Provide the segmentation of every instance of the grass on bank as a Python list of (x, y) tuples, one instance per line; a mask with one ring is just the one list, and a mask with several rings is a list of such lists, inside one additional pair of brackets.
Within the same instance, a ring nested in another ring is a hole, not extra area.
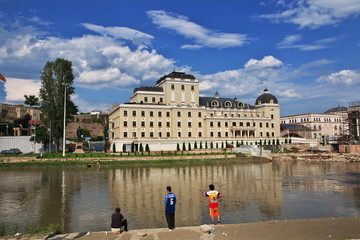
[(31, 223), (26, 223), (23, 225), (16, 223), (10, 224), (0, 223), (0, 237), (7, 236), (13, 236), (17, 233), (28, 234), (32, 235), (36, 234), (45, 233), (60, 233), (61, 229), (61, 225), (59, 224), (50, 224), (47, 226), (40, 226), (40, 225), (36, 223), (30, 222)]

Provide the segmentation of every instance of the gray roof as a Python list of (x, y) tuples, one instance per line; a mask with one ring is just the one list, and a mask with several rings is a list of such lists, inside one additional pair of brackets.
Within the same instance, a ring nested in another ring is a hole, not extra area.
[(280, 128), (283, 129), (295, 130), (304, 131), (310, 131), (312, 130), (308, 127), (302, 125), (294, 124), (280, 124)]
[(270, 103), (272, 99), (273, 101), (273, 103), (278, 104), (278, 102), (277, 98), (273, 95), (269, 93), (268, 89), (265, 88), (263, 93), (256, 99), (255, 104), (256, 105), (260, 104), (258, 103), (260, 100), (261, 104), (266, 103)]
[[(205, 97), (199, 97), (199, 105), (202, 106), (208, 107), (212, 107), (212, 105), (213, 101), (217, 101), (218, 106), (217, 107), (217, 108), (221, 108), (222, 107), (227, 109), (226, 104), (224, 103), (229, 102), (230, 103), (230, 107), (227, 108), (231, 108), (236, 108), (253, 109), (254, 107), (248, 104), (242, 102), (235, 99), (227, 98), (206, 97)], [(241, 107), (239, 103), (243, 103)]]
[(162, 77), (155, 83), (157, 84), (161, 82), (161, 81), (167, 78), (173, 78), (188, 79), (195, 80), (195, 77), (194, 76), (190, 74), (186, 74), (183, 72), (176, 72), (174, 71)]
[(134, 91), (134, 93), (138, 91), (146, 91), (159, 92), (163, 92), (163, 88), (161, 87), (154, 87), (140, 86), (139, 88), (135, 88)]
[(323, 114), (326, 114), (338, 112), (345, 112), (349, 109), (347, 107), (343, 107), (337, 106), (339, 107), (335, 107), (328, 110)]

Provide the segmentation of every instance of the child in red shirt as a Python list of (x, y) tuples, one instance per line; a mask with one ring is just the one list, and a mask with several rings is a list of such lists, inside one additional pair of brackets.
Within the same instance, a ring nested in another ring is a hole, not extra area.
[(222, 197), (222, 194), (215, 190), (215, 188), (213, 184), (210, 184), (209, 187), (210, 191), (206, 192), (204, 192), (200, 189), (199, 189), (203, 195), (204, 197), (208, 197), (209, 201), (210, 212), (210, 216), (212, 220), (212, 224), (214, 224), (214, 217), (216, 216), (218, 219), (218, 225), (220, 225), (220, 215), (218, 207), (218, 199)]

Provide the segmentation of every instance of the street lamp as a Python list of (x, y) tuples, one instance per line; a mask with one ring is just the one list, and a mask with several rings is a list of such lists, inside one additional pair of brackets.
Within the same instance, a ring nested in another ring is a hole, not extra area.
[(65, 157), (66, 140), (66, 132), (65, 134), (66, 128), (66, 93), (67, 85), (68, 84), (64, 83), (64, 89), (65, 87), (64, 94), (64, 115), (63, 132), (63, 151), (62, 156)]

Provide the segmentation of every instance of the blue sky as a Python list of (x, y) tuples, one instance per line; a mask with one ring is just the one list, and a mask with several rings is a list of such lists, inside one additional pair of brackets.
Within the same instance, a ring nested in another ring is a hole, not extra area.
[(223, 97), (237, 98), (252, 105), (265, 87), (279, 99), (281, 115), (308, 113), (321, 113), (337, 105), (348, 106), (349, 101), (360, 101), (360, 0), (303, 0), (299, 1), (277, 0), (222, 0), (175, 1), (157, 0), (88, 0), (64, 1), (33, 0), (0, 0), (0, 72), (8, 79), (6, 83), (0, 82), (0, 103), (23, 103), (25, 94), (37, 95), (41, 85), (40, 74), (47, 61), (63, 58), (72, 61), (75, 78), (74, 86), (76, 93), (72, 98), (82, 113), (97, 109), (108, 110), (112, 104), (128, 102), (134, 88), (141, 86), (153, 86), (160, 77), (175, 70), (192, 74), (200, 81), (200, 96), (214, 96), (216, 91)]

